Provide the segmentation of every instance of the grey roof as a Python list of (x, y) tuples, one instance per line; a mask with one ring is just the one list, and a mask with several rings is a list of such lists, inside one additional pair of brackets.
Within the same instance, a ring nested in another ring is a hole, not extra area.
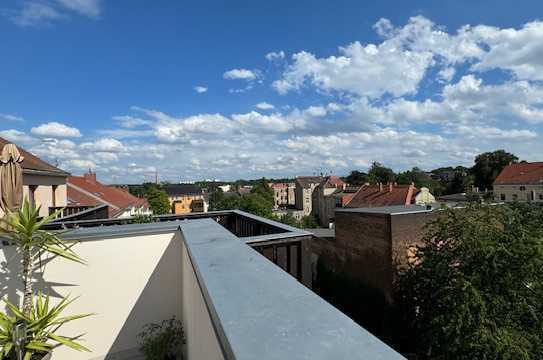
[(296, 178), (296, 183), (300, 185), (300, 186), (304, 188), (308, 188), (313, 184), (320, 184), (324, 179), (323, 177), (319, 176), (301, 176)]
[(336, 209), (336, 212), (366, 213), (373, 214), (381, 214), (396, 215), (412, 213), (417, 213), (430, 212), (437, 209), (433, 206), (428, 204), (429, 208), (425, 205), (410, 205), (406, 206), (400, 205), (394, 206), (375, 207), (369, 208), (348, 208)]
[(167, 184), (163, 186), (168, 196), (173, 196), (194, 195), (202, 195), (203, 193), (202, 189), (199, 187), (193, 184)]

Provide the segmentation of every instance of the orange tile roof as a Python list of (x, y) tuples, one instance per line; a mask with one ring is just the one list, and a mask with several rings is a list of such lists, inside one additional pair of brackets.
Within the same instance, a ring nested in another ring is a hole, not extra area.
[(543, 185), (543, 162), (534, 162), (532, 163), (524, 163), (512, 164), (505, 167), (494, 181), (494, 185)]
[(349, 208), (372, 207), (376, 207), (396, 205), (408, 205), (414, 203), (415, 197), (418, 192), (417, 188), (412, 185), (396, 185), (388, 184), (380, 186), (378, 185), (370, 185), (362, 186), (346, 204), (345, 207)]
[(139, 198), (134, 196), (127, 191), (119, 188), (105, 185), (97, 181), (94, 174), (87, 174), (81, 177), (75, 176), (71, 176), (67, 178), (68, 190), (68, 200), (70, 205), (87, 206), (94, 206), (102, 204), (109, 205), (109, 214), (111, 218), (119, 215), (127, 209), (133, 207), (139, 208), (140, 207), (148, 208), (148, 204), (146, 199)]

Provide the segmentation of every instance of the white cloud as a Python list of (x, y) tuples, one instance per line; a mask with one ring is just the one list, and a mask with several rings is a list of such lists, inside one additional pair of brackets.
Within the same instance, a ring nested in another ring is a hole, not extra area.
[(49, 122), (33, 128), (31, 130), (31, 134), (42, 137), (63, 138), (74, 138), (82, 136), (80, 132), (77, 128), (71, 127), (61, 123), (55, 122)]
[(9, 11), (11, 19), (15, 24), (23, 27), (32, 26), (42, 23), (48, 23), (51, 21), (60, 19), (64, 17), (56, 8), (45, 2), (35, 1), (26, 1), (22, 3), (21, 8), (15, 11)]
[(251, 70), (245, 69), (233, 69), (228, 71), (227, 71), (223, 74), (223, 78), (229, 80), (235, 80), (239, 79), (244, 80), (254, 80), (258, 77), (257, 73)]
[(508, 140), (524, 140), (536, 138), (538, 135), (533, 131), (528, 130), (510, 129), (501, 129), (494, 127), (472, 126), (467, 126), (463, 125), (456, 128), (455, 131), (456, 133), (475, 139), (485, 139)]
[(266, 102), (261, 102), (257, 104), (256, 103), (255, 107), (261, 110), (270, 110), (275, 108), (275, 106)]
[(194, 89), (197, 93), (204, 93), (208, 91), (208, 88), (204, 86), (195, 86)]
[(95, 17), (99, 16), (100, 12), (100, 0), (56, 0), (61, 6), (85, 16), (91, 17)]
[(500, 29), (495, 27), (483, 26), (474, 27), (472, 31), (474, 38), (478, 41), (485, 44), (488, 48), (479, 58), (481, 61), (473, 65), (472, 69), (481, 71), (498, 68), (510, 70), (518, 79), (537, 80), (543, 80), (543, 40), (543, 22), (539, 21), (536, 21), (525, 24), (521, 29)]
[(265, 57), (268, 61), (274, 61), (281, 60), (285, 58), (285, 54), (284, 51), (281, 51), (277, 52), (271, 52), (266, 54)]
[(140, 118), (127, 115), (124, 115), (120, 116), (113, 116), (112, 119), (119, 123), (120, 126), (126, 129), (131, 129), (143, 126), (149, 125), (151, 123), (148, 121)]
[(36, 139), (32, 137), (21, 131), (14, 129), (7, 129), (9, 130), (4, 130), (0, 131), (0, 137), (2, 137), (7, 140), (18, 145), (30, 145), (36, 142)]
[(357, 41), (347, 46), (340, 48), (340, 56), (331, 56), (327, 58), (318, 58), (314, 55), (304, 51), (293, 55), (293, 62), (283, 74), (282, 79), (275, 81), (272, 86), (281, 94), (285, 94), (291, 90), (300, 89), (303, 85), (308, 83), (326, 91), (350, 92), (362, 96), (379, 97), (386, 93), (396, 96), (415, 93), (427, 69), (432, 62), (432, 54), (428, 52), (413, 52), (406, 50), (402, 50), (385, 42), (379, 45), (370, 44), (365, 46)]
[(100, 14), (100, 4), (101, 0), (21, 0), (21, 5), (17, 8), (4, 10), (4, 13), (16, 24), (23, 27), (33, 26), (37, 26), (41, 24), (48, 24), (55, 21), (69, 18), (72, 13), (92, 18), (97, 18)]
[(0, 113), (0, 119), (2, 119), (8, 121), (18, 122), (22, 122), (25, 120), (21, 117), (10, 114), (4, 114)]
[(111, 138), (103, 138), (105, 139), (100, 139), (94, 142), (86, 142), (81, 144), (80, 146), (82, 150), (94, 152), (120, 153), (125, 152), (126, 150), (123, 144), (119, 141), (115, 139)]

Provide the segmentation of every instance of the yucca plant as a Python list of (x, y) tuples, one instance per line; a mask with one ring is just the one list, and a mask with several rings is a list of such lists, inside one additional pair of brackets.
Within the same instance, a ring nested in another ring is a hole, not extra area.
[(12, 340), (14, 326), (20, 321), (26, 324), (26, 338), (23, 345), (25, 360), (39, 359), (56, 347), (64, 345), (80, 351), (88, 351), (88, 349), (77, 342), (80, 336), (72, 337), (61, 336), (56, 333), (65, 323), (88, 316), (87, 314), (61, 317), (61, 312), (73, 301), (67, 298), (61, 299), (57, 305), (50, 306), (49, 295), (43, 296), (41, 292), (37, 294), (34, 305), (34, 292), (33, 285), (35, 273), (44, 263), (52, 260), (57, 257), (80, 263), (85, 263), (72, 249), (76, 242), (65, 242), (60, 238), (58, 233), (51, 232), (43, 229), (45, 225), (58, 216), (58, 212), (42, 219), (39, 214), (40, 209), (32, 205), (25, 199), (20, 210), (6, 215), (0, 222), (0, 232), (10, 244), (15, 247), (21, 259), (23, 292), (23, 301), (21, 310), (17, 305), (5, 300), (6, 306), (10, 314), (0, 312), (0, 357), (5, 358), (12, 355), (15, 350), (15, 345)]
[(82, 335), (71, 337), (63, 336), (58, 334), (59, 329), (65, 324), (72, 321), (90, 316), (93, 314), (83, 314), (67, 316), (61, 316), (64, 309), (72, 303), (75, 299), (64, 298), (55, 305), (51, 307), (49, 295), (43, 295), (41, 292), (36, 296), (35, 305), (29, 316), (24, 314), (18, 307), (8, 301), (4, 300), (8, 309), (11, 314), (0, 313), (0, 345), (2, 358), (8, 358), (14, 348), (12, 340), (12, 330), (17, 322), (21, 320), (25, 321), (27, 325), (27, 338), (23, 349), (24, 355), (24, 360), (29, 360), (41, 357), (59, 346), (67, 346), (78, 351), (91, 351), (78, 342)]
[(41, 208), (30, 205), (26, 197), (21, 208), (21, 209), (13, 213), (8, 213), (2, 221), (0, 228), (0, 235), (5, 235), (10, 244), (15, 246), (21, 258), (22, 266), (23, 298), (23, 314), (28, 317), (31, 315), (33, 304), (33, 287), (34, 271), (43, 263), (43, 259), (46, 255), (50, 261), (53, 257), (61, 257), (75, 262), (84, 263), (82, 259), (72, 250), (72, 246), (76, 243), (68, 243), (64, 241), (55, 233), (43, 229), (44, 225), (57, 217), (59, 213), (54, 213), (47, 217), (41, 218), (39, 214)]

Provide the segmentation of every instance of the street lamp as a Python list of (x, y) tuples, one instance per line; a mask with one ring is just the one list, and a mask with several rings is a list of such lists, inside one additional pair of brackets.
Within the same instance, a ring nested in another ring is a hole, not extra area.
[(27, 337), (27, 322), (21, 319), (16, 322), (13, 326), (12, 331), (12, 341), (14, 345), (16, 354), (17, 356), (17, 360), (23, 360), (24, 351), (24, 347), (26, 343)]

